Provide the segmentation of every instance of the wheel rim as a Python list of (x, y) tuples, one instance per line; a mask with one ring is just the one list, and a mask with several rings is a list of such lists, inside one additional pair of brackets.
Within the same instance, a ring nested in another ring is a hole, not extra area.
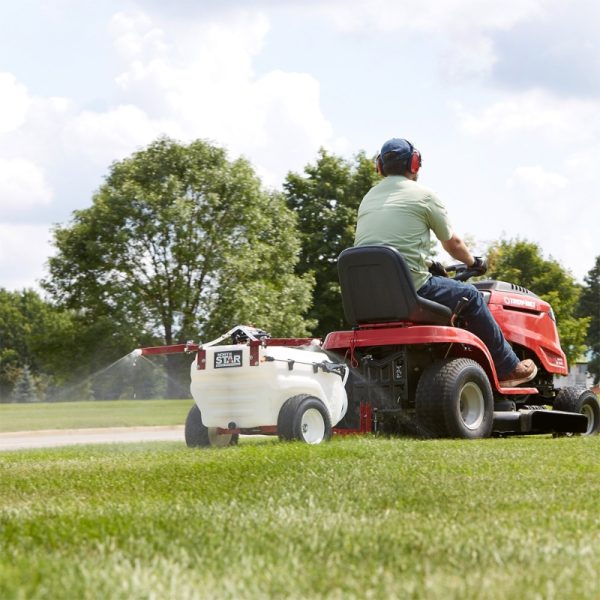
[(483, 422), (485, 413), (485, 404), (483, 394), (478, 385), (473, 382), (468, 382), (461, 388), (459, 398), (459, 409), (460, 417), (465, 427), (471, 430), (477, 430)]
[(588, 404), (584, 404), (581, 408), (581, 414), (585, 415), (588, 419), (588, 423), (585, 435), (589, 435), (595, 431), (596, 423), (595, 414), (592, 406)]
[(208, 428), (208, 437), (210, 446), (219, 447), (224, 447), (228, 446), (231, 442), (232, 438), (232, 434), (217, 434), (217, 428)]
[(300, 425), (301, 434), (304, 441), (310, 444), (318, 444), (324, 439), (325, 431), (325, 422), (322, 414), (315, 408), (310, 408), (303, 413)]

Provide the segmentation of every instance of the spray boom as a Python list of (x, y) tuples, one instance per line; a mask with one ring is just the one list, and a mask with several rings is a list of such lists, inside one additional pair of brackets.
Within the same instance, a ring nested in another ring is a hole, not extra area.
[(169, 345), (139, 348), (132, 352), (137, 356), (143, 356), (154, 355), (171, 354), (184, 353), (189, 354), (197, 352), (199, 348), (199, 344), (192, 342), (194, 341), (189, 341), (184, 344)]

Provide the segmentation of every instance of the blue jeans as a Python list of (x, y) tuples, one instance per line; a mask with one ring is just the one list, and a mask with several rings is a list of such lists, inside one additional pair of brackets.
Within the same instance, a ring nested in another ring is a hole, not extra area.
[(448, 307), (453, 311), (461, 298), (466, 297), (469, 301), (462, 311), (461, 316), (466, 329), (478, 336), (489, 350), (494, 362), (499, 380), (504, 378), (519, 364), (519, 359), (506, 341), (499, 327), (490, 312), (488, 307), (479, 291), (472, 285), (454, 280), (446, 277), (432, 276), (417, 292), (419, 296), (426, 298)]

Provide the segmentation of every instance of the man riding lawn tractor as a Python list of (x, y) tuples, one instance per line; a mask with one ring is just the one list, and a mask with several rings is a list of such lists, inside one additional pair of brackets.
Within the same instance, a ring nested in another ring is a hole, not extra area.
[(378, 171), (384, 178), (365, 195), (359, 207), (354, 246), (386, 245), (397, 249), (407, 262), (418, 295), (443, 305), (455, 311), (459, 303), (463, 304), (460, 312), (464, 328), (476, 334), (485, 344), (491, 353), (501, 385), (505, 387), (514, 387), (532, 380), (538, 372), (535, 363), (529, 359), (520, 361), (507, 342), (478, 290), (474, 286), (445, 277), (442, 268), (436, 264), (429, 268), (426, 259), (430, 244), (430, 231), (434, 233), (446, 252), (479, 275), (487, 271), (486, 261), (478, 257), (473, 257), (461, 238), (454, 233), (449, 221), (446, 209), (435, 193), (416, 182), (422, 161), (420, 152), (407, 140), (394, 138), (384, 143), (376, 162)]

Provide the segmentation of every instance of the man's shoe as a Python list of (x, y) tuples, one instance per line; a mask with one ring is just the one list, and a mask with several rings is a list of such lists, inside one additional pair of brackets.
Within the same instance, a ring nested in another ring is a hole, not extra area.
[(508, 374), (505, 379), (500, 380), (501, 387), (509, 388), (518, 386), (519, 385), (530, 381), (537, 375), (537, 367), (531, 359), (526, 359), (518, 364), (513, 371)]

